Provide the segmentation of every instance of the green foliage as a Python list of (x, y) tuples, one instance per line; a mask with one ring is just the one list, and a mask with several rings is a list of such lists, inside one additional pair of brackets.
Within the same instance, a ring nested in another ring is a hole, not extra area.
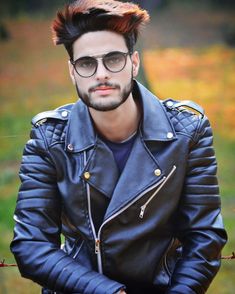
[(21, 157), (24, 144), (28, 140), (29, 136), (30, 124), (31, 116), (27, 115), (23, 116), (23, 115), (17, 117), (12, 113), (8, 113), (0, 117), (0, 127), (1, 141), (0, 156), (0, 160), (2, 163), (17, 160)]
[(0, 176), (0, 198), (1, 202), (0, 209), (0, 225), (5, 228), (3, 229), (10, 230), (11, 230), (13, 226), (13, 215), (14, 209), (16, 202), (16, 198), (18, 190), (19, 182), (18, 178), (18, 174), (15, 170), (19, 167), (17, 166), (14, 166), (10, 167), (5, 167), (2, 172)]
[(216, 134), (214, 140), (217, 158), (218, 164), (218, 173), (220, 182), (221, 190), (221, 194), (223, 198), (228, 200), (229, 201), (234, 201), (234, 205), (233, 209), (235, 209), (235, 203), (234, 199), (235, 193), (235, 184), (233, 175), (235, 175), (235, 165), (234, 167), (235, 159), (235, 140), (222, 137), (217, 134)]

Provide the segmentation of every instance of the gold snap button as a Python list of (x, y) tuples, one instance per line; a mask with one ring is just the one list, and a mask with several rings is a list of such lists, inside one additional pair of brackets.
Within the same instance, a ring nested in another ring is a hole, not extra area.
[(154, 172), (154, 173), (156, 176), (160, 176), (161, 174), (161, 170), (160, 169), (156, 169)]
[(85, 172), (84, 175), (84, 177), (87, 181), (89, 179), (91, 175), (90, 174), (89, 172)]

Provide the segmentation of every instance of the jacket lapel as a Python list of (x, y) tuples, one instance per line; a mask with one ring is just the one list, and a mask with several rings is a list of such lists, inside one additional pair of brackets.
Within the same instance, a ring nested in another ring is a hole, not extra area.
[(98, 138), (92, 154), (89, 156), (88, 161), (84, 169), (84, 173), (87, 172), (89, 173), (89, 179), (87, 179), (87, 182), (96, 189), (110, 198), (112, 197), (113, 191), (115, 187), (119, 177), (119, 171), (114, 158), (111, 150)]
[[(139, 195), (162, 179), (165, 173), (162, 169), (157, 161), (153, 157), (145, 145), (140, 136), (139, 135), (136, 139), (129, 157), (122, 173), (113, 192), (113, 194), (108, 208), (105, 215), (105, 219), (109, 218), (113, 214), (135, 199), (135, 197)], [(160, 170), (161, 174), (156, 173), (156, 170)]]

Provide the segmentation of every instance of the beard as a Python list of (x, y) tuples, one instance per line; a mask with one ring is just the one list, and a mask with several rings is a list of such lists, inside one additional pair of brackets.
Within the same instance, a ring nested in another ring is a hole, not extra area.
[[(106, 83), (101, 83), (93, 87), (89, 90), (88, 89), (88, 93), (83, 92), (78, 86), (76, 82), (76, 87), (77, 93), (79, 97), (83, 102), (86, 106), (94, 109), (98, 111), (102, 111), (104, 112), (113, 110), (117, 108), (127, 100), (133, 88), (133, 75), (132, 75), (129, 83), (121, 90), (120, 86), (116, 84)], [(116, 90), (120, 90), (120, 94), (114, 99), (107, 96), (108, 97), (96, 98), (92, 98), (92, 89), (102, 86), (114, 87), (116, 92)]]

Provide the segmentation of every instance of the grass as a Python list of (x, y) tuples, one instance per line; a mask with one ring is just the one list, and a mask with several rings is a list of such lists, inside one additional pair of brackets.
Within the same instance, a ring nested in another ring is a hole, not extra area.
[[(9, 244), (12, 238), (13, 222), (12, 218), (19, 184), (18, 171), (23, 147), (29, 136), (31, 117), (38, 112), (56, 107), (62, 104), (73, 102), (76, 96), (68, 76), (66, 55), (62, 47), (54, 48), (50, 40), (49, 21), (44, 21), (19, 20), (6, 22), (13, 38), (8, 43), (0, 43), (0, 48), (3, 58), (0, 59), (0, 139), (1, 143), (0, 154), (0, 165), (1, 169), (0, 180), (0, 231), (4, 237), (0, 238), (0, 260), (5, 258), (7, 263), (11, 263), (15, 261), (9, 250)], [(160, 98), (171, 97), (178, 99), (191, 99), (199, 103), (204, 107), (213, 127), (215, 135), (215, 146), (219, 168), (219, 179), (221, 186), (221, 193), (224, 221), (230, 239), (223, 251), (223, 255), (230, 255), (235, 249), (235, 183), (234, 179), (235, 169), (234, 163), (235, 159), (235, 77), (234, 73), (235, 63), (235, 50), (220, 46), (214, 46), (200, 49), (184, 49), (180, 48), (160, 49), (145, 52), (143, 60), (152, 89)], [(16, 268), (0, 268), (0, 281), (2, 293), (12, 293), (12, 285), (14, 285), (14, 293), (38, 293), (40, 288), (31, 282), (21, 278)], [(222, 261), (222, 267), (208, 293), (229, 294), (234, 292), (234, 284), (233, 277), (235, 269), (235, 260)]]

